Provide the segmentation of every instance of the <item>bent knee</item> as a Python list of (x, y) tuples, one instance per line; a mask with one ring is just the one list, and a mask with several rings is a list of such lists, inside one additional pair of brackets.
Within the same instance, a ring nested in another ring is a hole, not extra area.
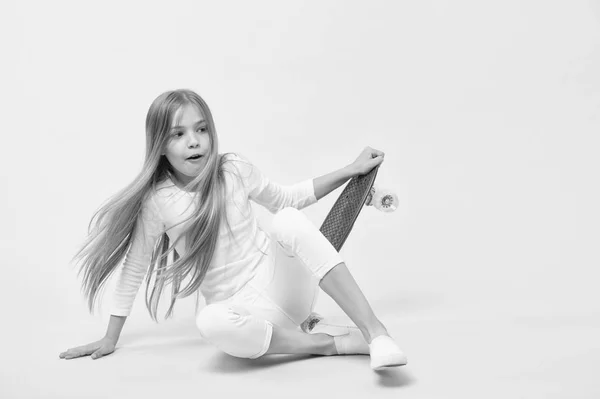
[(225, 328), (229, 321), (231, 312), (230, 307), (224, 304), (209, 304), (200, 311), (196, 317), (196, 324), (202, 337), (209, 340)]
[(228, 354), (236, 357), (253, 359), (265, 353), (268, 348), (272, 331), (272, 325), (267, 321), (256, 320), (247, 309), (242, 306), (216, 303), (205, 306), (196, 317), (196, 323), (202, 338)]

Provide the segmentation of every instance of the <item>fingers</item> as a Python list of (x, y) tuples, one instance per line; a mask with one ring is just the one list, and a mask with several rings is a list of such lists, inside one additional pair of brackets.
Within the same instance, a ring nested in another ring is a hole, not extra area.
[(366, 152), (370, 153), (371, 157), (373, 158), (380, 157), (378, 156), (384, 157), (385, 155), (385, 153), (381, 151), (370, 147), (366, 147), (365, 150)]
[(74, 348), (71, 348), (64, 352), (60, 353), (59, 358), (70, 359), (89, 355), (95, 351), (97, 347), (92, 347), (88, 345), (84, 346), (82, 346)]
[(99, 349), (93, 353), (92, 352), (91, 358), (94, 359), (98, 359), (105, 356), (109, 355), (114, 352), (114, 349), (111, 349), (101, 348)]
[(384, 158), (384, 153), (380, 151), (376, 151), (378, 152), (373, 152), (372, 157), (372, 161), (376, 163), (374, 164), (379, 164), (383, 162)]

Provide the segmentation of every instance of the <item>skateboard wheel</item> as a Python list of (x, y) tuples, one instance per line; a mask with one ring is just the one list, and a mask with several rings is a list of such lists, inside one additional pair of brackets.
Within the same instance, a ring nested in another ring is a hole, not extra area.
[(391, 212), (395, 211), (398, 207), (398, 198), (396, 194), (389, 189), (377, 187), (373, 185), (365, 203), (368, 206), (374, 206), (378, 210), (384, 212)]

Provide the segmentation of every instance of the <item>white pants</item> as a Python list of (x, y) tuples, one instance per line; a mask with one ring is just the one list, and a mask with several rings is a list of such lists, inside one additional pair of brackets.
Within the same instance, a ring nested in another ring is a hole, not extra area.
[(224, 301), (205, 306), (196, 316), (196, 323), (203, 338), (223, 351), (235, 357), (255, 359), (263, 355), (269, 348), (274, 325), (290, 329), (297, 329), (313, 310), (319, 290), (319, 282), (333, 267), (343, 262), (342, 257), (311, 221), (300, 210), (289, 207), (281, 210), (274, 216), (271, 235), (271, 244), (259, 267), (257, 275), (236, 294)]

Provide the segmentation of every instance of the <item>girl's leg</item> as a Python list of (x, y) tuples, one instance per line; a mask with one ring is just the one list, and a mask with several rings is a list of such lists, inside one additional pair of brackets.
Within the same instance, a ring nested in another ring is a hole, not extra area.
[(372, 339), (380, 335), (389, 335), (386, 328), (376, 316), (366, 298), (348, 269), (345, 263), (342, 262), (329, 271), (320, 281), (320, 286), (342, 309), (351, 319), (361, 331), (367, 343), (371, 343)]
[[(274, 326), (270, 347), (266, 354), (281, 353), (308, 353), (325, 355), (338, 354), (369, 354), (369, 349), (362, 333), (357, 327), (332, 325), (321, 321), (308, 335), (299, 325), (312, 313), (319, 289), (319, 281), (289, 248), (273, 239), (269, 252), (269, 257), (264, 259), (264, 264), (259, 265), (259, 271), (253, 280), (248, 283), (244, 290), (254, 293), (242, 299), (244, 306), (257, 316), (265, 320), (269, 320)], [(322, 270), (328, 270), (339, 262), (339, 255), (334, 251), (337, 256), (333, 259), (323, 259), (327, 266)], [(321, 254), (317, 254), (316, 259), (322, 258)]]
[(266, 354), (303, 354), (332, 355), (337, 354), (334, 338), (326, 334), (308, 334), (298, 330), (288, 329), (279, 326), (260, 316), (262, 310), (249, 304), (225, 303), (209, 304), (199, 312), (196, 318), (197, 325), (203, 338), (224, 352), (235, 357), (255, 359)]
[(333, 336), (322, 333), (310, 334), (297, 330), (285, 329), (274, 324), (272, 336), (269, 348), (265, 354), (307, 354), (324, 355), (328, 356), (337, 354)]
[(228, 303), (216, 303), (207, 305), (196, 314), (196, 324), (202, 337), (207, 341), (229, 355), (236, 357), (253, 359), (261, 356), (267, 351), (274, 327), (270, 322), (251, 314), (245, 306)]
[[(274, 239), (283, 244), (283, 248), (289, 250), (289, 258), (276, 258), (275, 274), (288, 275), (301, 273), (292, 269), (297, 269), (298, 263), (305, 264), (303, 270), (311, 273), (314, 289), (301, 288), (315, 296), (317, 291), (316, 283), (340, 306), (361, 331), (367, 343), (371, 343), (372, 339), (380, 335), (389, 335), (384, 325), (375, 315), (371, 307), (337, 251), (314, 225), (306, 217), (303, 213), (294, 208), (285, 208), (277, 213), (273, 221), (273, 227)], [(271, 283), (265, 291), (276, 304), (283, 304), (280, 309), (292, 317), (299, 326), (308, 316), (313, 309), (314, 299), (308, 308), (305, 304), (311, 300), (298, 301), (299, 295), (295, 293), (292, 296), (290, 291), (296, 289), (300, 278), (296, 275), (292, 278), (280, 276)], [(282, 273), (280, 269), (287, 269)], [(306, 287), (306, 283), (301, 286)]]

